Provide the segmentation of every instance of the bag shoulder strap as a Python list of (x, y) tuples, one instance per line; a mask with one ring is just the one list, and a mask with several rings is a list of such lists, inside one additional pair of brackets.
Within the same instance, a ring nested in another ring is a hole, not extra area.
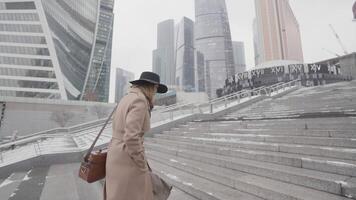
[(114, 112), (115, 112), (118, 105), (119, 104), (117, 104), (109, 116), (106, 120), (103, 126), (99, 132), (97, 136), (88, 150), (85, 156), (84, 157), (84, 161), (88, 161), (90, 155), (96, 143), (106, 126), (110, 120)]

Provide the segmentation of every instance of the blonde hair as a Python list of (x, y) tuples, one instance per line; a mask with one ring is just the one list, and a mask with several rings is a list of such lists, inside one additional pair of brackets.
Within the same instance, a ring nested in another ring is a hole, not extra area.
[(137, 88), (141, 90), (144, 95), (145, 95), (148, 100), (150, 104), (150, 107), (153, 108), (154, 101), (154, 97), (156, 93), (155, 89), (155, 85), (153, 84), (134, 84), (130, 87), (135, 88)]

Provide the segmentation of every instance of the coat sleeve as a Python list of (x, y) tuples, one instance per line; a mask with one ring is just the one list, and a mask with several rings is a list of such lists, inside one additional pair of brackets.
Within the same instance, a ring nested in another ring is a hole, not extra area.
[(143, 170), (147, 170), (147, 162), (144, 155), (144, 151), (142, 138), (140, 136), (146, 114), (148, 111), (147, 103), (145, 99), (141, 98), (136, 98), (131, 105), (129, 109), (126, 117), (125, 128), (125, 133), (123, 137), (123, 140), (126, 145), (128, 154), (132, 158), (139, 168)]

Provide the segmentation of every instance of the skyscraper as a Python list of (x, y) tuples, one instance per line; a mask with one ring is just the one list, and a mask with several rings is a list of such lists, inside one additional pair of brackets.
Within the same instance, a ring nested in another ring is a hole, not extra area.
[(210, 83), (206, 83), (206, 91), (210, 97), (216, 97), (216, 90), (223, 87), (225, 79), (235, 74), (233, 59), (231, 36), (225, 0), (195, 0), (195, 49), (204, 55), (205, 63), (205, 67), (210, 69), (205, 69), (205, 73), (207, 73), (206, 81), (210, 80)]
[(356, 20), (356, 0), (355, 2), (352, 9), (353, 13), (354, 20)]
[(205, 92), (206, 90), (206, 86), (207, 88), (205, 79), (208, 77), (208, 74), (206, 74), (205, 63), (204, 55), (200, 52), (199, 51), (195, 51), (195, 83), (196, 91), (199, 92)]
[(184, 16), (181, 21), (176, 27), (176, 40), (175, 38), (176, 44), (176, 80), (175, 82), (179, 89), (183, 91), (190, 92), (195, 91), (195, 72), (194, 67), (195, 63), (194, 58), (194, 22), (190, 19)]
[(169, 86), (175, 85), (175, 62), (174, 58), (175, 54), (174, 43), (174, 19), (170, 19), (159, 23), (157, 27), (157, 49), (153, 51), (152, 67), (154, 72), (160, 75), (161, 81)]
[(235, 41), (232, 42), (233, 48), (234, 57), (235, 71), (236, 73), (240, 73), (246, 71), (245, 51), (245, 50), (243, 42)]
[(254, 24), (255, 39), (254, 43), (256, 43), (255, 50), (256, 65), (267, 61), (278, 60), (291, 60), (303, 62), (303, 55), (302, 50), (301, 37), (298, 23), (289, 4), (289, 0), (255, 0), (256, 18), (255, 26)]
[(119, 102), (123, 96), (127, 93), (127, 91), (130, 86), (129, 80), (130, 81), (131, 81), (135, 78), (133, 73), (122, 69), (121, 68), (117, 68), (116, 70), (115, 93), (115, 102)]
[[(97, 101), (107, 101), (108, 97), (111, 50), (111, 38), (113, 15), (113, 0), (32, 0), (20, 1), (0, 0), (0, 10), (5, 11), (0, 13), (0, 96), (43, 98), (82, 100), (84, 96), (86, 84), (89, 88), (91, 82), (95, 83), (91, 89), (95, 95)], [(95, 62), (99, 67), (93, 67)], [(91, 72), (97, 70), (96, 74)]]

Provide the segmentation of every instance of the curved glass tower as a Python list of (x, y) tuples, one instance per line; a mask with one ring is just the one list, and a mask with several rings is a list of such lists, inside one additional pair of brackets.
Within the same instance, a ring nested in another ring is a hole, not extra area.
[[(195, 0), (195, 20), (196, 24), (195, 29), (195, 49), (204, 55), (205, 63), (205, 70), (206, 78), (205, 87), (206, 91), (210, 97), (216, 97), (216, 90), (223, 87), (226, 79), (235, 73), (233, 57), (232, 45), (230, 29), (225, 1), (226, 0)], [(206, 82), (210, 79), (210, 83)]]
[[(0, 46), (0, 96), (82, 100), (108, 101), (108, 95), (110, 70), (113, 12), (113, 0), (0, 0)], [(85, 98), (90, 94), (91, 99)]]

